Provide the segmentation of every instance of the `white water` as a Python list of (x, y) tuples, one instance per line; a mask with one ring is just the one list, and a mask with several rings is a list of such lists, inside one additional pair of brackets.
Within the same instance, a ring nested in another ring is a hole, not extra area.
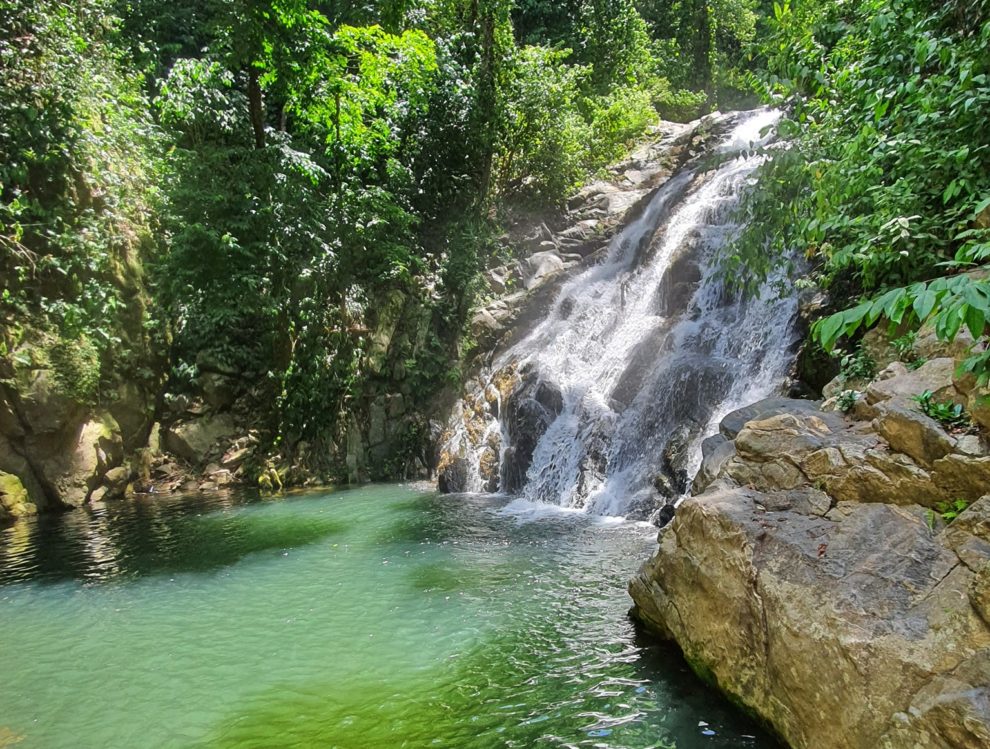
[[(531, 383), (534, 379), (559, 392), (562, 407), (536, 445), (521, 491), (523, 498), (608, 516), (647, 511), (659, 503), (653, 480), (658, 473), (673, 475), (693, 476), (700, 462), (700, 440), (714, 431), (725, 413), (779, 390), (790, 363), (796, 300), (779, 298), (767, 289), (756, 299), (735, 299), (728, 293), (716, 263), (717, 252), (739, 228), (730, 221), (741, 191), (762, 159), (752, 148), (769, 140), (764, 131), (776, 121), (778, 113), (763, 111), (743, 115), (716, 150), (724, 161), (710, 173), (683, 170), (659, 189), (644, 212), (615, 236), (605, 260), (564, 284), (548, 315), (524, 339), (503, 354), (490, 370), (496, 372), (513, 363)], [(468, 454), (468, 490), (480, 490), (482, 481), (477, 465), (477, 443), (472, 447), (458, 413), (454, 438)], [(501, 438), (503, 463), (512, 437), (506, 425), (490, 417), (481, 446), (497, 431)], [(677, 457), (665, 462), (664, 451), (669, 448)], [(519, 489), (507, 485), (504, 465), (501, 489)]]

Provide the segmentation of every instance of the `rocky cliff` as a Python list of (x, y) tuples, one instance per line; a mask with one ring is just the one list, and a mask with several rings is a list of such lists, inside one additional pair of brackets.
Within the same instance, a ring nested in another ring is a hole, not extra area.
[(630, 583), (635, 615), (651, 630), (677, 642), (697, 672), (765, 721), (794, 748), (990, 747), (990, 456), (984, 412), (974, 410), (979, 425), (952, 433), (921, 411), (914, 397), (929, 390), (937, 400), (978, 406), (986, 392), (957, 377), (953, 358), (935, 357), (913, 370), (896, 361), (844, 401), (850, 414), (837, 413), (838, 397), (823, 404), (774, 398), (726, 417), (719, 435), (710, 439), (693, 490), (660, 536), (660, 548)]

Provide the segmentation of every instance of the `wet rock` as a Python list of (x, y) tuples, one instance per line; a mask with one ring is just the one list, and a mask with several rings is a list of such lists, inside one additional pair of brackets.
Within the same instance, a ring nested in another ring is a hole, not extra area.
[(701, 465), (692, 485), (691, 490), (693, 494), (698, 494), (705, 490), (716, 478), (728, 460), (735, 456), (736, 450), (734, 442), (728, 439), (723, 434), (716, 434), (704, 440), (701, 445), (703, 458)]
[(468, 455), (463, 451), (456, 453), (449, 451), (443, 451), (439, 458), (437, 472), (438, 490), (442, 493), (458, 493), (466, 491), (468, 486), (468, 480), (471, 468)]
[(501, 485), (504, 491), (513, 492), (522, 489), (537, 443), (560, 412), (563, 403), (562, 394), (553, 384), (539, 380), (532, 372), (529, 380), (510, 395), (505, 406), (505, 423), (509, 443), (502, 468)]
[(673, 519), (675, 515), (675, 509), (674, 505), (669, 503), (662, 506), (657, 512), (654, 521), (655, 525), (659, 528), (665, 528)]

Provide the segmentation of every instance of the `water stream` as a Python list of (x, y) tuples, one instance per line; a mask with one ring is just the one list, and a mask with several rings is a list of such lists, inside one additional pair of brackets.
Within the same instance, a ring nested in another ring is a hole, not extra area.
[(771, 747), (773, 742), (695, 679), (675, 652), (639, 636), (627, 616), (626, 580), (654, 544), (655, 529), (559, 510), (525, 518), (506, 498), (446, 496), (415, 486), (374, 486), (352, 491), (263, 501), (246, 497), (143, 500), (27, 521), (0, 531), (0, 675), (0, 745), (19, 749), (252, 748), (539, 747), (694, 748)]
[[(728, 129), (706, 162), (686, 166), (657, 190), (644, 211), (615, 236), (605, 259), (563, 284), (547, 316), (482, 374), (477, 390), (499, 392), (497, 402), (482, 415), (483, 431), (471, 425), (462, 405), (455, 415), (448, 451), (467, 464), (463, 489), (477, 491), (497, 488), (483, 479), (485, 454), (497, 440), (500, 466), (498, 489), (535, 501), (582, 509), (595, 514), (645, 517), (661, 503), (683, 494), (700, 461), (700, 442), (727, 412), (779, 390), (792, 359), (796, 300), (770, 291), (771, 280), (758, 298), (746, 299), (730, 292), (718, 264), (719, 252), (740, 228), (733, 223), (733, 210), (763, 156), (755, 149), (769, 141), (778, 113), (761, 110), (714, 120)], [(516, 382), (510, 395), (492, 384), (511, 376)], [(474, 396), (474, 404), (492, 402), (494, 398)], [(468, 416), (478, 420), (477, 406)]]

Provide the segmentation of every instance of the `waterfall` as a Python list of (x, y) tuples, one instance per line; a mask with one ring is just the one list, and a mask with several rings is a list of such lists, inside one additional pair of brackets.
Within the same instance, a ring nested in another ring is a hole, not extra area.
[(459, 467), (459, 489), (501, 491), (598, 514), (646, 516), (658, 506), (683, 495), (700, 461), (700, 442), (727, 412), (779, 390), (785, 378), (795, 341), (796, 298), (784, 298), (768, 289), (750, 299), (731, 293), (718, 266), (718, 252), (740, 228), (731, 221), (741, 193), (764, 157), (753, 149), (769, 141), (765, 131), (777, 121), (778, 113), (762, 110), (741, 115), (716, 149), (714, 167), (686, 166), (657, 190), (642, 213), (615, 236), (604, 259), (563, 284), (546, 316), (522, 339), (500, 355), (456, 409), (445, 451)]

